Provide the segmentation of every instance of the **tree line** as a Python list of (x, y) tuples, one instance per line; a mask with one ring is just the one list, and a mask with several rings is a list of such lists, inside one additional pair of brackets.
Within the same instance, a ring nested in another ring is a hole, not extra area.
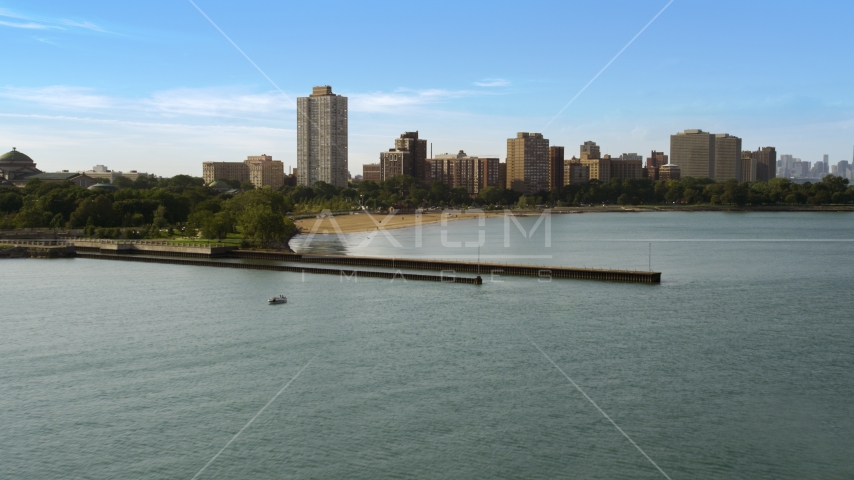
[(163, 230), (181, 226), (187, 235), (201, 234), (205, 238), (220, 239), (237, 232), (248, 239), (266, 243), (280, 241), (292, 235), (296, 228), (288, 215), (311, 214), (324, 210), (343, 211), (364, 207), (371, 209), (434, 207), (498, 207), (568, 206), (598, 204), (644, 205), (676, 204), (759, 205), (817, 205), (854, 203), (854, 189), (845, 178), (829, 175), (817, 183), (796, 184), (786, 179), (773, 179), (768, 182), (739, 183), (735, 181), (719, 182), (702, 178), (687, 178), (679, 181), (623, 180), (613, 179), (607, 183), (594, 182), (564, 186), (560, 192), (545, 191), (530, 195), (495, 187), (485, 187), (473, 199), (464, 188), (453, 188), (439, 181), (425, 187), (412, 177), (400, 176), (379, 183), (367, 181), (341, 188), (322, 182), (309, 186), (285, 186), (277, 190), (235, 184), (241, 191), (234, 195), (222, 195), (205, 186), (201, 178), (183, 175), (170, 178), (141, 177), (134, 181), (121, 177), (113, 182), (117, 191), (83, 189), (68, 182), (54, 183), (32, 180), (24, 188), (0, 187), (0, 228), (66, 228), (85, 229), (87, 234), (130, 238), (159, 236)]

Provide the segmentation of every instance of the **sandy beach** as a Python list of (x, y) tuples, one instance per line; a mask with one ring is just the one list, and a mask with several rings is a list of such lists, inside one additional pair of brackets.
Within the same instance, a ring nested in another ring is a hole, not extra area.
[(432, 212), (420, 214), (420, 219), (416, 220), (416, 214), (410, 213), (396, 214), (370, 213), (362, 212), (346, 215), (339, 215), (332, 218), (310, 218), (298, 220), (294, 223), (300, 228), (300, 233), (307, 233), (313, 230), (317, 233), (336, 233), (336, 224), (341, 233), (352, 233), (374, 231), (380, 228), (389, 229), (403, 228), (415, 226), (418, 220), (422, 225), (442, 222), (443, 217), (448, 221), (453, 221), (471, 219), (477, 219), (481, 214), (487, 217), (502, 216), (504, 211), (487, 211), (482, 213), (454, 213)]
[[(558, 207), (549, 210), (553, 214), (613, 213), (670, 212), (793, 212), (798, 211), (849, 212), (854, 211), (854, 206), (850, 205), (805, 206), (797, 205), (753, 206), (716, 205), (675, 205), (641, 205), (631, 206), (605, 205), (574, 207)], [(411, 227), (416, 225), (416, 215), (411, 213), (393, 214), (359, 212), (351, 214), (334, 215), (334, 221), (342, 233), (353, 233), (374, 231), (381, 227), (387, 229)], [(294, 221), (301, 233), (307, 233), (315, 229), (315, 233), (336, 233), (335, 226), (332, 219), (315, 217)], [(452, 212), (429, 212), (421, 214), (420, 223), (424, 225), (441, 222), (444, 217), (449, 221), (476, 219), (481, 213)], [(513, 210), (513, 216), (539, 216), (544, 212), (536, 210)], [(483, 211), (486, 217), (504, 216), (504, 210)]]

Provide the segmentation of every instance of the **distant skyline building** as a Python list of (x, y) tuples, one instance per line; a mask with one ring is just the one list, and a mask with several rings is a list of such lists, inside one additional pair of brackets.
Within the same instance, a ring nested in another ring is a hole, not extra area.
[(411, 169), (412, 173), (410, 175), (417, 179), (422, 183), (429, 184), (429, 173), (427, 163), (427, 139), (419, 139), (419, 131), (413, 132), (406, 132), (395, 140), (395, 149), (402, 151), (406, 151), (410, 153)]
[(752, 152), (751, 159), (756, 162), (756, 176), (754, 181), (759, 181), (766, 182), (776, 177), (776, 172), (777, 154), (774, 146), (758, 148), (755, 152)]
[(548, 168), (549, 184), (548, 188), (550, 191), (559, 192), (564, 183), (564, 178), (565, 150), (563, 146), (549, 146), (549, 163)]
[(650, 157), (647, 157), (643, 176), (652, 180), (660, 180), (659, 169), (660, 167), (668, 163), (668, 156), (662, 152), (660, 152), (653, 150), (650, 155)]
[(850, 180), (854, 179), (854, 171), (852, 171), (852, 165), (846, 160), (842, 160), (837, 163), (837, 175), (844, 178), (848, 178)]
[(745, 182), (751, 182), (756, 181), (757, 175), (757, 170), (758, 162), (753, 157), (753, 152), (747, 151), (742, 151), (741, 160), (741, 166), (740, 181)]
[(725, 133), (721, 134), (715, 134), (714, 169), (714, 175), (713, 179), (717, 181), (723, 181), (734, 180), (741, 181), (741, 171), (742, 139)]
[(780, 154), (780, 166), (778, 170), (778, 176), (784, 178), (788, 178), (792, 176), (792, 172), (794, 161), (793, 155), (788, 154)]
[(700, 177), (715, 178), (715, 136), (699, 129), (689, 129), (671, 136), (670, 147), (670, 161), (680, 167), (681, 177)]
[(598, 159), (601, 155), (600, 148), (595, 142), (591, 141), (585, 141), (580, 147), (580, 154), (581, 158), (585, 158), (585, 154), (587, 159)]
[(668, 156), (662, 152), (658, 152), (653, 150), (650, 155), (646, 160), (646, 167), (659, 167), (668, 163)]
[(506, 184), (508, 189), (523, 193), (536, 193), (548, 189), (549, 140), (544, 138), (541, 133), (518, 132), (516, 138), (507, 139), (507, 162)]
[(297, 102), (297, 149), (298, 185), (311, 186), (318, 180), (340, 187), (347, 187), (348, 177), (348, 97), (333, 94), (331, 86), (316, 86), (309, 97), (298, 97)]

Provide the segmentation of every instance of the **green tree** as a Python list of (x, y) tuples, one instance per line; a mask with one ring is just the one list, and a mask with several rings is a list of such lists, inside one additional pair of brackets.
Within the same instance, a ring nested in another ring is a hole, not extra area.
[(50, 212), (44, 210), (42, 203), (38, 201), (38, 199), (34, 194), (25, 197), (23, 206), (15, 217), (15, 224), (17, 228), (40, 228), (48, 226), (51, 218)]
[(498, 187), (488, 186), (480, 190), (479, 194), (479, 198), (486, 204), (498, 204), (501, 202), (502, 194), (501, 190)]
[(155, 210), (154, 214), (153, 225), (157, 227), (158, 229), (166, 227), (169, 223), (166, 218), (166, 210), (165, 206), (161, 205)]
[(130, 189), (134, 187), (134, 182), (126, 177), (120, 176), (114, 179), (112, 183), (115, 186), (121, 189)]
[(68, 225), (72, 228), (79, 228), (85, 226), (92, 218), (93, 225), (103, 227), (111, 226), (115, 224), (115, 215), (113, 208), (112, 201), (105, 195), (97, 195), (97, 196), (86, 198), (81, 201), (78, 206), (70, 216)]
[(0, 212), (12, 213), (20, 210), (23, 206), (23, 197), (17, 190), (5, 189), (0, 189)]
[(261, 244), (278, 243), (282, 242), (296, 230), (294, 222), (274, 212), (268, 205), (255, 205), (247, 208), (240, 217), (239, 222), (245, 236), (252, 239)]

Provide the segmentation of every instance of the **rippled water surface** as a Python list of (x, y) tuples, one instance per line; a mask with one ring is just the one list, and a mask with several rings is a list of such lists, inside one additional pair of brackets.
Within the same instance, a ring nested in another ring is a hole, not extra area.
[[(80, 259), (0, 261), (0, 478), (193, 478), (268, 402), (272, 401), (197, 478), (366, 478), (389, 477), (478, 478), (663, 478), (660, 472), (549, 362), (544, 353), (571, 378), (672, 478), (848, 478), (854, 476), (854, 332), (851, 265), (854, 215), (807, 213), (669, 213), (553, 215), (550, 247), (545, 246), (545, 222), (526, 240), (512, 221), (506, 248), (504, 219), (489, 219), (482, 228), (470, 221), (423, 227), (419, 249), (415, 228), (391, 232), (401, 249), (380, 233), (294, 239), (295, 249), (370, 255), (477, 258), (477, 248), (442, 247), (442, 242), (475, 242), (483, 229), (482, 261), (642, 269), (663, 271), (661, 286), (489, 276), (482, 286), (362, 279), (269, 272)], [(265, 299), (281, 292), (290, 297), (288, 305), (268, 306)], [(518, 220), (529, 233), (536, 217)]]

